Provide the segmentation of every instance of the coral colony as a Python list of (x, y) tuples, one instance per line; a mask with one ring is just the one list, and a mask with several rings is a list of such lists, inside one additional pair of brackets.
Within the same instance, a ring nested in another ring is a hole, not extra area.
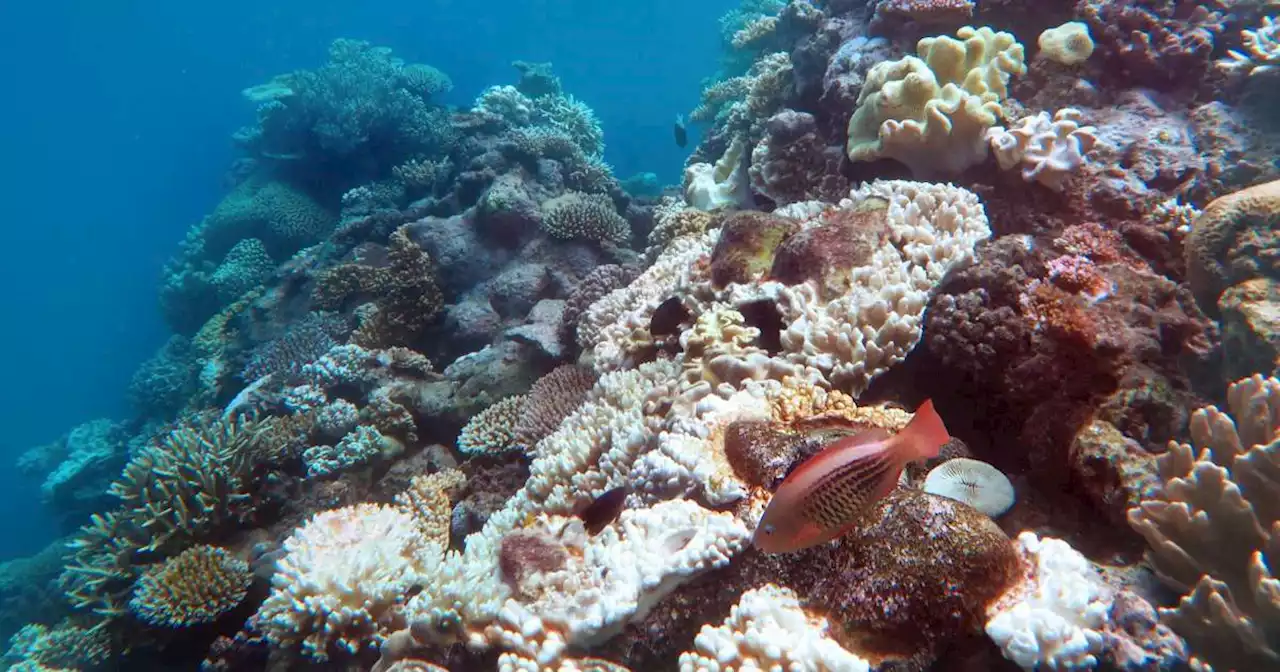
[[(1183, 1), (749, 0), (722, 19), (724, 62), (686, 118), (695, 134), (682, 185), (657, 191), (649, 175), (619, 183), (603, 159), (604, 134), (590, 107), (563, 90), (548, 64), (516, 63), (515, 84), (489, 87), (466, 109), (440, 105), (449, 77), (358, 40), (335, 41), (327, 63), (244, 91), (258, 117), (234, 138), (243, 151), (226, 198), (189, 232), (166, 267), (159, 304), (175, 335), (138, 371), (130, 391), (137, 417), (89, 422), (20, 458), (19, 469), (41, 480), (49, 506), (80, 531), (34, 559), (11, 565), (8, 665), (14, 670), (179, 669), (230, 670), (1058, 670), (1093, 669), (1255, 671), (1280, 669), (1280, 445), (1280, 204), (1273, 97), (1280, 38), (1264, 3)], [(836, 539), (766, 553), (751, 542), (774, 495), (790, 533), (839, 518)], [(946, 429), (889, 474), (881, 458), (928, 399)]]

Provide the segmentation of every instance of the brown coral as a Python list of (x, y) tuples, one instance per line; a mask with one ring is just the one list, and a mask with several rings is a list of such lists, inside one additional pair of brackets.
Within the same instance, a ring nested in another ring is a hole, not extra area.
[(1187, 279), (1201, 308), (1215, 315), (1219, 311), (1218, 298), (1224, 290), (1243, 281), (1258, 277), (1280, 278), (1280, 181), (1273, 181), (1236, 192), (1213, 200), (1197, 218), (1186, 241), (1187, 261)]
[(138, 581), (129, 608), (140, 620), (155, 625), (177, 628), (212, 622), (240, 604), (246, 596), (252, 577), (248, 564), (221, 548), (202, 544), (191, 548), (159, 565), (149, 568)]
[(986, 604), (1004, 592), (1021, 570), (1017, 555), (1008, 537), (987, 516), (962, 503), (912, 490), (899, 490), (882, 500), (843, 541), (833, 559), (834, 566), (821, 572), (811, 596), (814, 604), (825, 608), (844, 629), (838, 637), (847, 648), (873, 660), (912, 658), (923, 653), (936, 655), (943, 644), (982, 631)]
[(597, 381), (593, 369), (576, 365), (562, 365), (543, 376), (532, 386), (521, 409), (513, 431), (513, 443), (530, 449), (557, 428), (563, 420), (578, 407)]
[(778, 247), (768, 277), (790, 285), (811, 281), (821, 290), (825, 298), (832, 299), (848, 292), (852, 286), (852, 271), (869, 263), (873, 254), (883, 244), (889, 229), (884, 202), (868, 202), (853, 210), (839, 209), (825, 214), (823, 223), (800, 232), (783, 241)]
[(630, 240), (631, 234), (629, 222), (617, 213), (613, 203), (606, 195), (571, 192), (542, 203), (543, 215), (542, 224), (543, 230), (553, 237), (567, 240), (578, 239), (623, 245)]
[(353, 342), (369, 348), (382, 348), (395, 345), (412, 345), (442, 311), (443, 297), (436, 282), (434, 265), (429, 256), (409, 235), (408, 225), (399, 228), (390, 235), (384, 266), (359, 263), (345, 264), (329, 271), (320, 277), (313, 296), (318, 306), (330, 309), (340, 308), (354, 296), (372, 300), (372, 307), (361, 315), (361, 322), (352, 337)]

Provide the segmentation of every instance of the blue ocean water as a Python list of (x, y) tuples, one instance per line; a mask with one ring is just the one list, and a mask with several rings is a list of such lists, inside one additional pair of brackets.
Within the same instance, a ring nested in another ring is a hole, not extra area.
[[(719, 48), (716, 18), (736, 4), (730, 0), (605, 3), (584, 0), (367, 2), (255, 2), (232, 0), (206, 5), (139, 0), (114, 3), (57, 0), (37, 3), (0, 2), (0, 89), (6, 92), (0, 114), (0, 202), (4, 202), (0, 305), (6, 328), (0, 332), (6, 379), (0, 390), (0, 454), (8, 466), (26, 448), (53, 440), (78, 423), (98, 417), (122, 418), (130, 412), (123, 392), (133, 372), (169, 335), (155, 307), (160, 268), (188, 227), (205, 215), (225, 192), (223, 175), (234, 155), (229, 135), (254, 115), (239, 91), (282, 72), (319, 65), (331, 40), (348, 36), (388, 47), (408, 61), (434, 64), (452, 77), (456, 87), (446, 102), (466, 105), (487, 85), (515, 82), (511, 60), (551, 61), (567, 90), (593, 108), (605, 129), (606, 158), (620, 177), (651, 170), (668, 182), (676, 181), (684, 154), (671, 140), (671, 118), (696, 104), (702, 78), (715, 70)], [(57, 532), (40, 503), (39, 485), (0, 469), (4, 516), (0, 516), (0, 558), (29, 553), (46, 544)]]

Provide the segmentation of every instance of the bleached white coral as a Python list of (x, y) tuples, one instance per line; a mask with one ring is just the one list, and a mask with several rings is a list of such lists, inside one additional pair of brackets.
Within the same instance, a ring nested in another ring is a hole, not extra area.
[(709, 252), (713, 241), (707, 235), (681, 237), (671, 242), (653, 265), (627, 286), (613, 291), (591, 305), (581, 316), (578, 328), (578, 341), (583, 350), (592, 352), (592, 362), (597, 371), (603, 372), (617, 369), (627, 364), (629, 355), (652, 342), (648, 329), (653, 310), (674, 292), (680, 279), (699, 257)]
[(1091, 126), (1081, 126), (1082, 113), (1074, 108), (1062, 108), (1051, 117), (1045, 111), (1023, 118), (1011, 129), (997, 126), (987, 130), (986, 136), (1001, 168), (1007, 171), (1020, 163), (1022, 178), (1028, 182), (1036, 182), (1058, 191), (1062, 190), (1068, 177), (1080, 169), (1086, 162), (1086, 155), (1097, 142), (1096, 129)]
[(1050, 538), (1040, 539), (1030, 531), (1019, 534), (1016, 543), (1020, 556), (1030, 571), (1026, 579), (1012, 588), (988, 608), (987, 634), (1002, 650), (1005, 657), (1027, 670), (1072, 670), (1094, 668), (1097, 663), (1096, 655), (1104, 643), (1103, 631), (1111, 608), (1113, 595), (1086, 558), (1064, 541)]
[(685, 168), (684, 183), (685, 200), (691, 207), (705, 211), (738, 206), (746, 203), (748, 195), (748, 174), (749, 154), (743, 137), (735, 137), (720, 159), (713, 164), (695, 163)]
[(694, 650), (680, 655), (680, 672), (716, 672), (736, 670), (802, 670), (808, 672), (864, 672), (869, 669), (869, 662), (844, 649), (827, 634), (828, 622), (826, 618), (808, 615), (801, 607), (798, 598), (791, 590), (766, 583), (763, 587), (746, 592), (721, 626), (704, 625), (694, 641)]
[[(627, 624), (642, 617), (664, 596), (698, 573), (723, 566), (748, 543), (749, 532), (731, 513), (712, 512), (689, 500), (673, 500), (650, 507), (624, 510), (616, 521), (594, 536), (588, 536), (577, 518), (541, 515), (532, 522), (571, 549), (565, 567), (541, 577), (531, 595), (509, 596), (480, 623), (475, 616), (454, 611), (469, 603), (441, 601), (434, 581), (408, 605), (414, 621), (425, 620), (434, 632), (441, 623), (465, 622), (472, 645), (494, 645), (552, 669), (570, 646), (589, 647), (616, 635)], [(465, 554), (451, 554), (440, 572), (446, 576), (496, 576), (499, 572), (496, 555), (501, 539), (490, 547), (487, 533), (470, 537)], [(473, 553), (472, 542), (483, 548)]]
[(1227, 57), (1218, 62), (1219, 67), (1230, 72), (1244, 73), (1250, 76), (1272, 71), (1280, 64), (1280, 24), (1274, 17), (1268, 16), (1263, 18), (1262, 24), (1255, 30), (1241, 30), (1241, 38), (1245, 51), (1230, 50)]
[(820, 298), (818, 289), (809, 283), (788, 287), (769, 282), (761, 284), (761, 294), (777, 292), (777, 304), (783, 323), (781, 344), (787, 360), (800, 367), (820, 372), (829, 384), (849, 388), (856, 398), (875, 376), (904, 359), (921, 337), (924, 309), (931, 291), (950, 269), (972, 261), (977, 244), (991, 235), (983, 206), (972, 192), (947, 184), (878, 180), (855, 190), (839, 204), (845, 210), (874, 199), (886, 202), (887, 242), (875, 250), (867, 264), (852, 271), (849, 291), (828, 302)]
[(360, 466), (382, 455), (402, 449), (395, 440), (385, 436), (374, 427), (362, 424), (343, 437), (336, 446), (326, 445), (313, 446), (305, 450), (302, 457), (307, 469), (307, 478), (313, 478), (326, 476)]
[(329, 647), (334, 644), (354, 653), (367, 643), (378, 644), (383, 637), (401, 625), (396, 619), (410, 589), (419, 578), (418, 568), (424, 554), (439, 553), (438, 547), (427, 547), (411, 514), (397, 507), (365, 503), (318, 513), (283, 542), (285, 553), (272, 580), (273, 590), (257, 612), (258, 626), (273, 644), (284, 647), (300, 645), (304, 653), (317, 660), (327, 660)]

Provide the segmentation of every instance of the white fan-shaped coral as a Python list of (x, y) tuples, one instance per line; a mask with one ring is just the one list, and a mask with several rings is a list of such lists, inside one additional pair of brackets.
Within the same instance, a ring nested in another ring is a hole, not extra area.
[(928, 473), (923, 488), (925, 492), (963, 502), (994, 518), (1000, 516), (1011, 508), (1015, 501), (1015, 493), (1012, 484), (1004, 474), (991, 465), (981, 461), (965, 458), (954, 458), (943, 463)]

